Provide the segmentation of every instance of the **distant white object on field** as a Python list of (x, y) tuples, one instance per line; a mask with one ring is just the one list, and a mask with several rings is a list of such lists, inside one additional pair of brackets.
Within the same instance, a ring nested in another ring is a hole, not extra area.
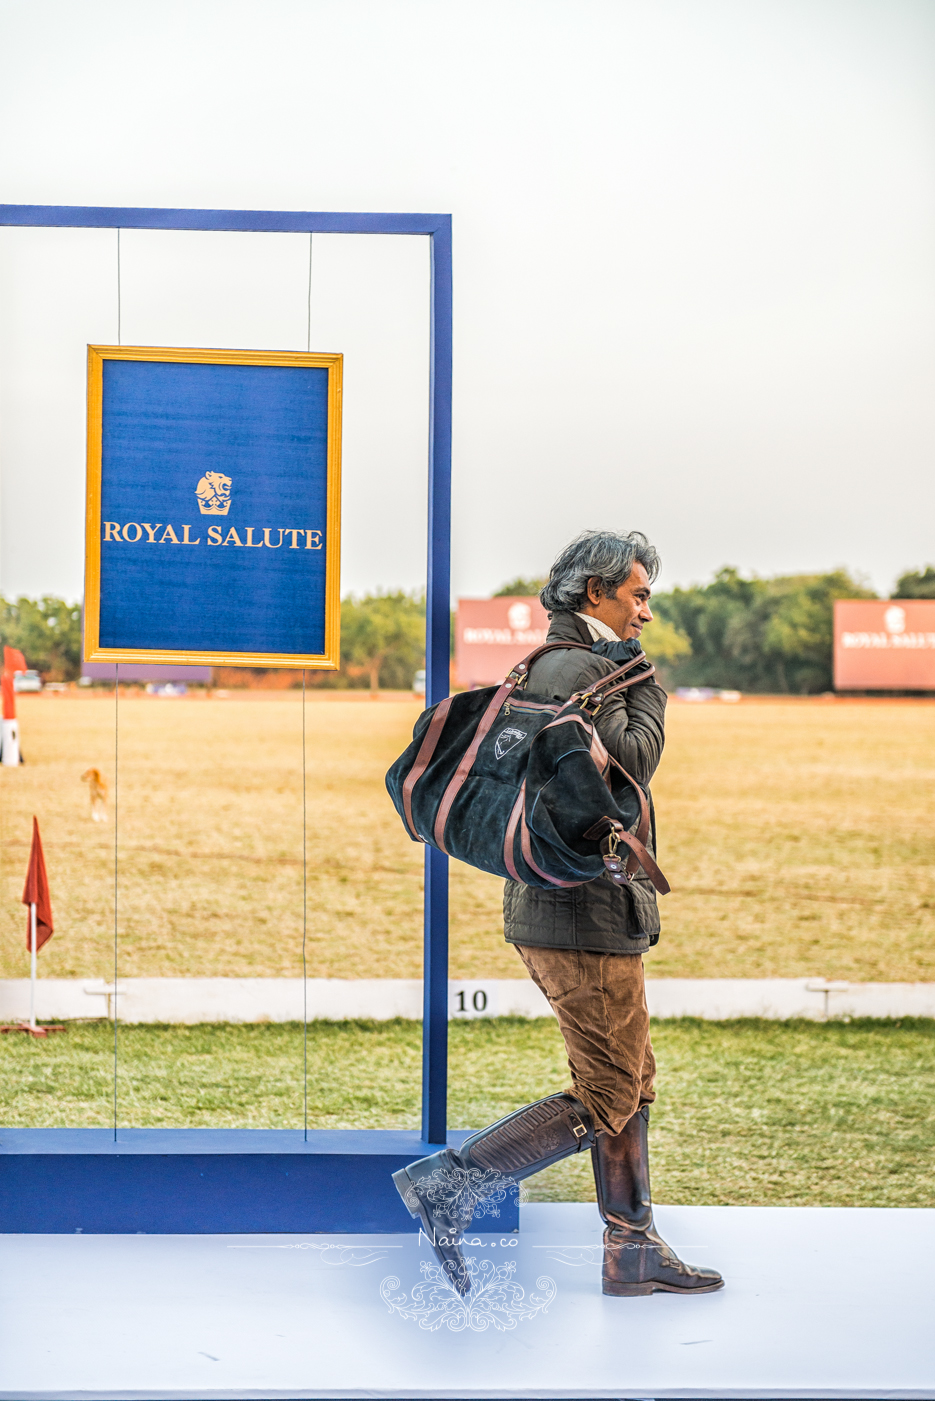
[(424, 696), (426, 691), (426, 672), (423, 668), (415, 672), (413, 680), (412, 689), (414, 694)]
[(716, 698), (725, 703), (738, 703), (742, 698), (742, 692), (734, 690), (718, 690), (707, 687), (680, 687), (676, 689), (675, 695), (679, 700), (691, 703), (702, 703)]
[(182, 697), (187, 695), (187, 685), (184, 683), (177, 683), (169, 682), (162, 685), (158, 685), (154, 683), (148, 683), (146, 686), (146, 694), (170, 698), (177, 697)]
[(27, 670), (23, 672), (18, 672), (14, 675), (13, 684), (14, 691), (18, 693), (27, 692), (41, 692), (43, 688), (39, 672), (35, 670)]
[(20, 760), (18, 721), (14, 716), (13, 718), (4, 718), (0, 724), (0, 761), (4, 766), (13, 767), (18, 767)]

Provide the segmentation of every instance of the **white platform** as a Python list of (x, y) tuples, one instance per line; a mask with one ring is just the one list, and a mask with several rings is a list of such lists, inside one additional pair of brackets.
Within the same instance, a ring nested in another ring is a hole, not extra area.
[(719, 1267), (728, 1279), (724, 1291), (703, 1297), (604, 1298), (599, 1286), (600, 1223), (593, 1205), (534, 1205), (523, 1208), (520, 1237), (486, 1237), (465, 1252), (493, 1267), (516, 1263), (507, 1283), (521, 1286), (524, 1306), (555, 1293), (551, 1302), (504, 1331), (476, 1316), (455, 1331), (441, 1321), (433, 1331), (389, 1308), (381, 1296), (381, 1282), (393, 1298), (409, 1297), (432, 1254), (417, 1237), (217, 1236), (0, 1236), (0, 1399), (131, 1398), (450, 1398), (935, 1398), (935, 1209), (658, 1208), (660, 1229), (688, 1260)]
[[(651, 1015), (657, 1018), (689, 1016), (715, 1020), (744, 1017), (825, 1019), (829, 1017), (935, 1017), (935, 983), (847, 983), (815, 978), (785, 979), (647, 979), (647, 996)], [(303, 1019), (303, 984), (301, 978), (126, 978), (118, 981), (118, 1017), (126, 1023), (281, 1022)], [(420, 1019), (422, 1014), (422, 981), (414, 979), (309, 979), (305, 988), (309, 1019)], [(460, 979), (449, 981), (449, 1015), (452, 1020), (500, 1016), (551, 1017), (549, 1004), (530, 979)], [(36, 1012), (40, 1020), (113, 1016), (113, 985), (100, 979), (38, 979)], [(29, 1016), (29, 979), (0, 980), (0, 1021), (12, 1022)]]

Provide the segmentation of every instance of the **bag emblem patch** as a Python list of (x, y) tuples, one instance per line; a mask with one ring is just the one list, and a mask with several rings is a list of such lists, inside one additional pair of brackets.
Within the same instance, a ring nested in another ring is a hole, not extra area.
[(495, 755), (497, 760), (501, 759), (511, 750), (526, 737), (527, 733), (512, 727), (506, 727), (497, 737), (495, 745)]

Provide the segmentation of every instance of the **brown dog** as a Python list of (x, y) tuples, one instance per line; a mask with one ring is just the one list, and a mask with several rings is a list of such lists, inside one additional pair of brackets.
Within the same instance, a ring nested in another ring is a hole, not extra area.
[(108, 789), (106, 781), (97, 768), (90, 768), (81, 775), (81, 781), (88, 783), (90, 792), (91, 810), (92, 820), (99, 822), (107, 822), (106, 808)]

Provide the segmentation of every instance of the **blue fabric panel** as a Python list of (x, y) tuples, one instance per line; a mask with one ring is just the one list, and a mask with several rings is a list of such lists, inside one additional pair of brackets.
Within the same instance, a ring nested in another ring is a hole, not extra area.
[[(113, 361), (103, 365), (102, 529), (100, 643), (101, 647), (316, 654), (324, 651), (327, 484), (328, 371), (324, 368)], [(196, 488), (217, 483), (217, 477), (230, 478), (227, 514), (203, 514)]]

